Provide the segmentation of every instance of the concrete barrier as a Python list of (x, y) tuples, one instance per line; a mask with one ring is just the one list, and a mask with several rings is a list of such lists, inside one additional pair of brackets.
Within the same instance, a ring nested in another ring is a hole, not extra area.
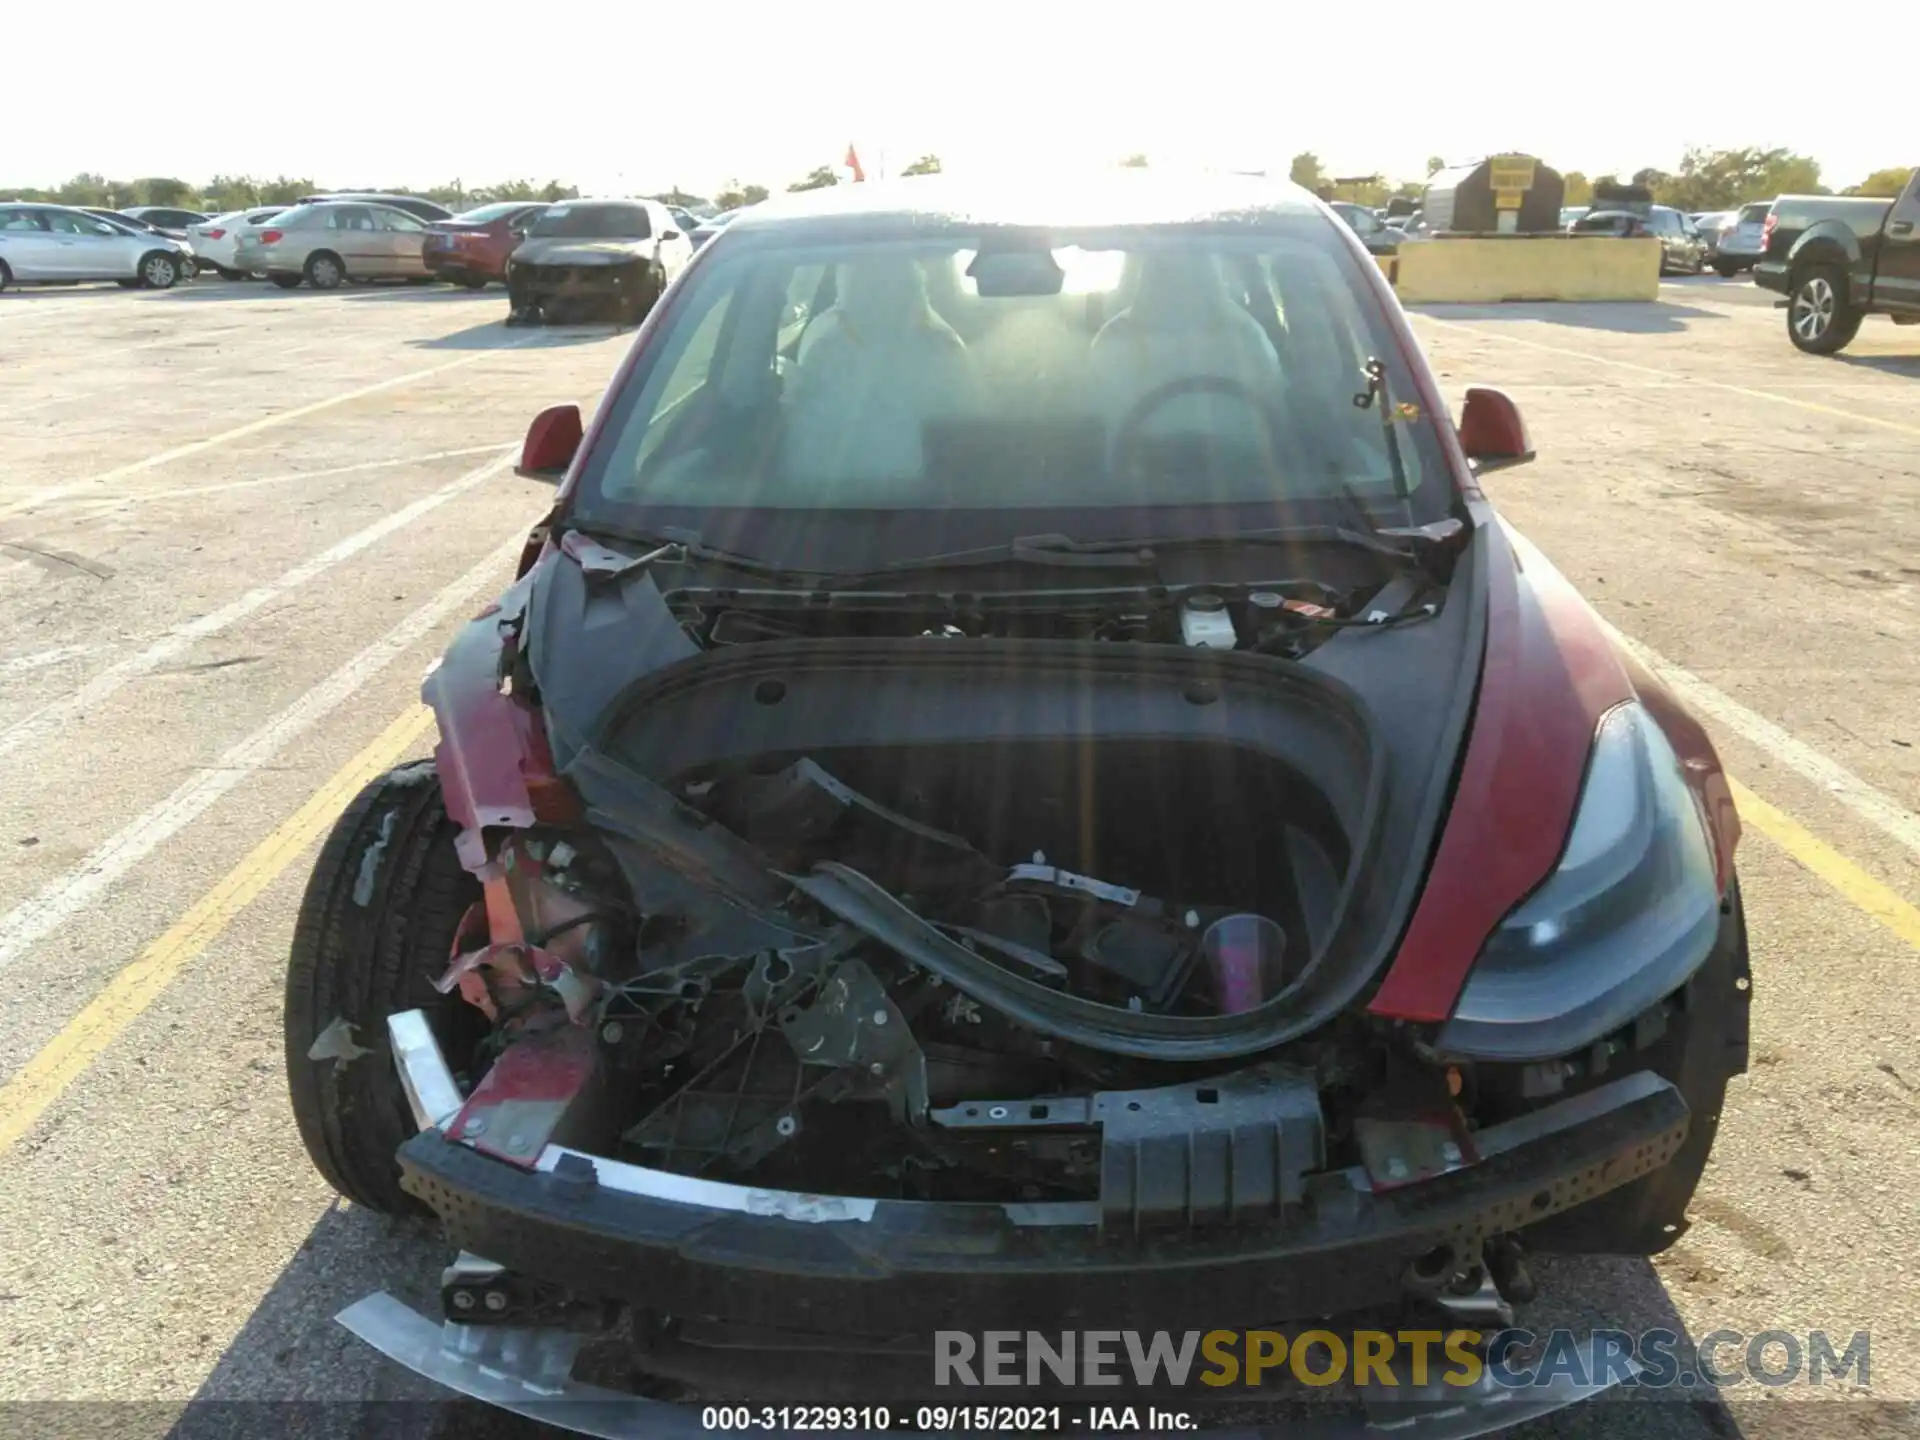
[(1658, 298), (1661, 246), (1655, 238), (1627, 239), (1603, 236), (1534, 236), (1416, 240), (1402, 245), (1389, 277), (1404, 303), (1531, 301), (1651, 301)]

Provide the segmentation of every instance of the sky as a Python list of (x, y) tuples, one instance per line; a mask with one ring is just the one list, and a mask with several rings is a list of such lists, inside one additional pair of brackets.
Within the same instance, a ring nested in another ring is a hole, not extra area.
[[(836, 0), (721, 5), (655, 0), (570, 0), (554, 6), (477, 0), (454, 13), (402, 9), (391, 23), (317, 24), (312, 6), (252, 6), (241, 21), (148, 25), (130, 0), (104, 0), (94, 43), (75, 37), (63, 6), (19, 5), (7, 21), (8, 113), (44, 117), (0, 150), (0, 185), (50, 186), (84, 170), (123, 180), (165, 174), (201, 184), (216, 174), (288, 175), (335, 187), (558, 179), (592, 193), (649, 193), (677, 186), (705, 195), (734, 180), (779, 188), (856, 147), (870, 174), (937, 152), (949, 168), (1057, 171), (1145, 152), (1152, 162), (1284, 171), (1292, 154), (1312, 150), (1330, 174), (1422, 178), (1429, 155), (1456, 162), (1514, 150), (1587, 175), (1676, 166), (1685, 147), (1784, 146), (1815, 157), (1836, 189), (1883, 167), (1920, 163), (1912, 88), (1868, 56), (1832, 55), (1838, 89), (1806, 83), (1808, 58), (1756, 12), (1723, 15), (1667, 0), (1315, 3), (1179, 0), (1154, 5)], [(1920, 55), (1920, 0), (1845, 0), (1846, 33), (1875, 35), (1880, 56)]]

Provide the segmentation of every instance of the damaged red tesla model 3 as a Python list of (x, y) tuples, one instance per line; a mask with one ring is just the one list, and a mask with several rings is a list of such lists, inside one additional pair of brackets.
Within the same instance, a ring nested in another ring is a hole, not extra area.
[[(457, 1252), (434, 1317), (373, 1295), (341, 1318), (380, 1349), (466, 1392), (508, 1406), (609, 1394), (571, 1371), (584, 1340), (616, 1334), (635, 1372), (713, 1399), (925, 1393), (934, 1330), (1265, 1327), (1362, 1311), (1493, 1323), (1531, 1293), (1526, 1252), (1653, 1254), (1681, 1231), (1730, 1077), (1745, 1069), (1749, 980), (1729, 788), (1704, 733), (1482, 496), (1478, 474), (1532, 458), (1525, 427), (1503, 394), (1470, 389), (1456, 426), (1378, 268), (1323, 205), (1250, 179), (1173, 180), (1123, 172), (1064, 203), (943, 179), (850, 187), (756, 208), (703, 251), (646, 325), (586, 435), (572, 406), (535, 420), (522, 470), (565, 479), (511, 589), (463, 630), (426, 682), (439, 748), (367, 787), (325, 844), (299, 917), (287, 990), (288, 1068), (302, 1138), (325, 1177), (360, 1205), (437, 1216)], [(1475, 1433), (1455, 1394), (1447, 1434)]]

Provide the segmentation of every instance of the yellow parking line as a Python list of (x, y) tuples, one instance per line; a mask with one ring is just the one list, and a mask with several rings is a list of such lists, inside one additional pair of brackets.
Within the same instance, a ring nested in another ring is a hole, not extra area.
[(9, 1151), (63, 1093), (227, 927), (251, 902), (336, 821), (356, 794), (371, 780), (397, 762), (433, 724), (432, 710), (417, 704), (408, 709), (330, 779), (195, 904), (178, 922), (130, 963), (13, 1077), (0, 1087), (0, 1156)]
[(1730, 786), (1741, 821), (1762, 833), (1839, 894), (1914, 948), (1920, 949), (1920, 910), (1800, 825), (1795, 820), (1729, 777)]

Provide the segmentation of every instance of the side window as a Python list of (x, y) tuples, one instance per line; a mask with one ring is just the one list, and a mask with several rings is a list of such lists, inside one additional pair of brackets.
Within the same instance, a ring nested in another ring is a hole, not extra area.
[(796, 267), (787, 286), (781, 320), (780, 349), (784, 354), (797, 342), (809, 321), (814, 318), (817, 300), (829, 267), (823, 264), (808, 264)]
[(0, 231), (27, 232), (43, 233), (44, 228), (37, 214), (31, 210), (21, 209), (0, 210)]
[(93, 237), (102, 236), (115, 236), (122, 233), (104, 221), (77, 212), (55, 211), (42, 212), (49, 230), (58, 233)]
[(398, 210), (378, 211), (378, 222), (383, 230), (405, 233), (421, 233), (427, 228), (424, 224), (409, 214)]
[(334, 230), (372, 231), (375, 227), (371, 212), (365, 206), (351, 205), (339, 205), (328, 211), (328, 229)]
[(1920, 170), (1916, 170), (1904, 192), (1896, 201), (1893, 209), (1902, 219), (1913, 220), (1920, 220)]

